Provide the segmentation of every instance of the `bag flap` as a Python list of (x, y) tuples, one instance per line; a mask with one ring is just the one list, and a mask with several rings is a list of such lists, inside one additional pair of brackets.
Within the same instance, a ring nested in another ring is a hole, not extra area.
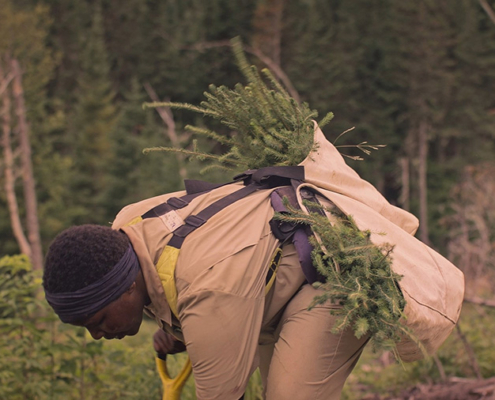
[(381, 195), (377, 189), (368, 182), (364, 180), (350, 167), (345, 162), (342, 156), (332, 143), (328, 141), (315, 121), (315, 126), (314, 141), (317, 145), (316, 151), (312, 152), (308, 156), (300, 165), (305, 166), (305, 181), (311, 183), (320, 188), (330, 190), (356, 200), (366, 205), (382, 215), (388, 220), (400, 227), (411, 235), (414, 235), (419, 225), (418, 219), (408, 212), (392, 205)]

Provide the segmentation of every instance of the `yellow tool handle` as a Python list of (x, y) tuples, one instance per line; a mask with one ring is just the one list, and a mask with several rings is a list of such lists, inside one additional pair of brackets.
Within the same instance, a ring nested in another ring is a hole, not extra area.
[(181, 393), (184, 386), (186, 382), (192, 371), (192, 365), (188, 356), (187, 360), (179, 374), (173, 379), (169, 375), (167, 367), (166, 360), (156, 357), (156, 364), (163, 386), (164, 390), (162, 400), (180, 400)]

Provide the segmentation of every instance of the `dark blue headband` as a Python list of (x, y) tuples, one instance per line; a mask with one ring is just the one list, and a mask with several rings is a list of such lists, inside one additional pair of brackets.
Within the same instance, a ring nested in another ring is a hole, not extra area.
[(105, 275), (97, 281), (74, 292), (54, 293), (45, 292), (46, 299), (63, 323), (79, 322), (94, 314), (121, 296), (132, 284), (135, 280), (140, 268), (138, 259), (131, 245), (129, 247), (123, 256), (115, 266)]

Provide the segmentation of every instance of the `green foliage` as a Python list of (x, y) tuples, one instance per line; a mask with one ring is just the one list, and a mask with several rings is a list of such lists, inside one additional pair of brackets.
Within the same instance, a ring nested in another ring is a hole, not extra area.
[(394, 348), (394, 344), (402, 335), (410, 332), (401, 322), (405, 301), (398, 287), (401, 276), (391, 270), (391, 255), (393, 248), (388, 245), (377, 246), (370, 241), (370, 231), (360, 231), (351, 218), (335, 212), (331, 221), (314, 210), (309, 213), (293, 209), (286, 201), (290, 214), (279, 214), (277, 218), (286, 222), (310, 225), (315, 235), (310, 239), (314, 249), (312, 253), (313, 262), (317, 269), (325, 278), (325, 283), (315, 283), (315, 287), (322, 289), (322, 294), (315, 297), (310, 307), (329, 301), (343, 306), (330, 312), (340, 317), (333, 328), (333, 333), (339, 333), (349, 327), (353, 329), (355, 336), (359, 338), (366, 334), (370, 336), (375, 348)]
[[(372, 393), (396, 397), (399, 392), (416, 384), (441, 382), (442, 378), (437, 365), (429, 360), (422, 360), (406, 364), (398, 365), (387, 357), (373, 353), (366, 348), (355, 369), (345, 385), (343, 400), (355, 400), (362, 399), (365, 394)], [(485, 378), (495, 376), (495, 338), (493, 334), (495, 327), (495, 310), (465, 303), (459, 322), (459, 326), (473, 350), (481, 371), (481, 375)], [(455, 330), (438, 351), (437, 356), (447, 377), (477, 378), (465, 344)]]
[[(0, 274), (2, 278), (0, 285), (0, 398), (16, 400), (93, 399), (159, 399), (162, 391), (161, 381), (155, 366), (152, 336), (156, 328), (155, 323), (145, 319), (138, 335), (119, 341), (93, 341), (85, 330), (61, 323), (47, 304), (40, 291), (41, 281), (39, 274), (33, 272), (27, 256), (0, 257)], [(173, 377), (181, 369), (187, 354), (178, 354), (167, 358), (168, 367)], [(182, 400), (196, 399), (194, 381), (191, 377), (182, 392)], [(260, 388), (259, 377), (250, 383), (248, 399), (259, 399)]]
[(0, 398), (19, 399), (25, 399), (38, 398), (40, 393), (48, 391), (50, 386), (50, 379), (43, 379), (48, 375), (51, 368), (51, 363), (45, 333), (38, 329), (37, 318), (44, 305), (35, 296), (40, 283), (33, 273), (28, 258), (24, 256), (7, 256), (0, 259), (0, 272), (2, 279), (0, 286), (0, 311), (1, 315), (0, 324), (0, 347), (2, 351), (2, 357), (0, 357)]
[[(44, 299), (40, 290), (41, 280), (38, 273), (34, 273), (26, 256), (7, 256), (0, 259), (0, 335), (0, 398), (16, 400), (45, 399), (81, 399), (85, 398), (104, 399), (124, 398), (129, 399), (160, 398), (161, 384), (155, 367), (151, 336), (155, 326), (149, 321), (144, 321), (141, 334), (121, 341), (108, 342), (87, 340), (89, 335), (84, 329), (62, 324), (54, 314)], [(194, 399), (194, 387), (191, 381), (186, 390), (184, 399)], [(169, 367), (173, 369), (182, 364), (182, 359), (175, 360), (171, 358)]]
[[(202, 102), (200, 107), (182, 103), (145, 103), (145, 107), (154, 107), (165, 106), (193, 111), (219, 120), (234, 132), (229, 138), (210, 130), (191, 126), (185, 127), (194, 133), (206, 136), (228, 147), (228, 151), (222, 155), (207, 154), (196, 149), (190, 150), (167, 148), (153, 148), (146, 151), (158, 150), (177, 151), (200, 158), (215, 160), (219, 166), (229, 169), (241, 170), (280, 165), (298, 165), (313, 149), (313, 140), (314, 126), (313, 119), (317, 117), (317, 112), (310, 109), (306, 103), (299, 105), (274, 78), (270, 71), (266, 69), (262, 71), (269, 82), (269, 87), (262, 79), (255, 67), (250, 67), (243, 52), (241, 43), (238, 39), (233, 41), (234, 51), (239, 68), (249, 83), (245, 86), (237, 84), (233, 90), (223, 86), (217, 87), (212, 84), (204, 96), (208, 99)], [(329, 113), (322, 122), (327, 123), (333, 115)]]
[(26, 315), (31, 307), (32, 299), (36, 291), (36, 285), (31, 275), (31, 266), (28, 257), (24, 255), (17, 256), (6, 256), (0, 259), (0, 275), (2, 279), (0, 283), (0, 315), (3, 324), (7, 318), (13, 318), (16, 316), (22, 317)]
[(145, 98), (142, 89), (134, 79), (130, 91), (126, 95), (114, 129), (108, 135), (112, 145), (106, 156), (106, 165), (105, 184), (102, 190), (100, 199), (105, 209), (105, 214), (109, 220), (126, 205), (132, 203), (167, 192), (172, 192), (180, 189), (181, 182), (177, 164), (173, 157), (167, 158), (161, 157), (157, 154), (143, 155), (142, 149), (150, 143), (160, 143), (164, 139), (163, 130), (153, 119), (153, 114), (143, 113), (140, 107)]
[[(28, 116), (31, 120), (41, 118), (44, 114), (43, 108), (46, 104), (46, 85), (52, 79), (58, 56), (47, 44), (51, 22), (48, 7), (40, 5), (27, 10), (18, 9), (12, 0), (0, 0), (0, 48), (0, 63), (6, 63), (10, 57), (18, 60), (21, 66), (23, 74), (23, 86), (28, 107)], [(9, 69), (7, 65), (3, 65), (5, 74)]]
[[(11, 93), (11, 87), (5, 85), (9, 80), (9, 73), (10, 69), (9, 60), (14, 58), (19, 61), (22, 73), (22, 81), (27, 115), (30, 125), (34, 172), (38, 179), (40, 168), (45, 168), (43, 159), (36, 157), (41, 150), (45, 128), (46, 108), (49, 103), (47, 91), (47, 85), (54, 76), (54, 71), (59, 58), (57, 53), (48, 46), (51, 23), (51, 18), (48, 7), (39, 4), (29, 9), (22, 9), (17, 2), (10, 0), (0, 0), (0, 65), (4, 75), (0, 75), (0, 92), (6, 94)], [(0, 237), (0, 254), (15, 254), (19, 249), (13, 237), (3, 189), (3, 180), (4, 170), (0, 166)], [(18, 135), (16, 133), (16, 114), (12, 108), (11, 113), (12, 118), (11, 127), (12, 131), (11, 138), (14, 149), (14, 154), (17, 154)], [(0, 151), (0, 165), (3, 165), (3, 151)], [(20, 204), (22, 202), (21, 189), (17, 193)], [(40, 184), (38, 188), (39, 192), (43, 191), (44, 185)], [(24, 210), (21, 204), (20, 209), (22, 219)], [(3, 115), (0, 115), (0, 121), (3, 121)], [(16, 160), (15, 167), (19, 164)]]
[(108, 166), (108, 154), (113, 144), (109, 137), (110, 132), (114, 129), (117, 118), (117, 108), (113, 101), (115, 94), (112, 89), (109, 74), (110, 68), (104, 40), (104, 30), (101, 7), (98, 2), (95, 7), (91, 27), (87, 35), (84, 35), (80, 45), (82, 49), (81, 56), (81, 72), (77, 90), (78, 96), (71, 120), (70, 131), (72, 138), (72, 149), (74, 164), (74, 174), (71, 184), (71, 191), (78, 194), (72, 198), (75, 207), (79, 207), (82, 214), (75, 216), (74, 223), (100, 223), (105, 219), (102, 195), (105, 188), (105, 176), (104, 172)]

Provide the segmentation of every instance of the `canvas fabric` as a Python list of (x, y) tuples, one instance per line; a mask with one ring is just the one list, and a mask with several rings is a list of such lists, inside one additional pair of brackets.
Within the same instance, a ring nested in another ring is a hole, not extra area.
[[(464, 294), (464, 274), (449, 261), (413, 236), (418, 228), (418, 219), (411, 214), (390, 204), (371, 184), (360, 178), (358, 174), (346, 164), (343, 158), (335, 147), (327, 141), (320, 128), (315, 124), (314, 140), (317, 145), (317, 150), (309, 155), (301, 164), (305, 167), (305, 183), (298, 188), (297, 193), (299, 204), (305, 210), (300, 192), (304, 187), (309, 187), (321, 194), (319, 201), (328, 206), (335, 205), (347, 215), (352, 216), (360, 230), (370, 230), (372, 242), (378, 245), (388, 243), (394, 246), (392, 254), (392, 267), (395, 272), (403, 276), (399, 284), (407, 304), (404, 311), (406, 319), (402, 322), (414, 332), (414, 340), (405, 334), (398, 344), (398, 353), (403, 361), (414, 361), (424, 357), (424, 349), (429, 354), (434, 353), (450, 334), (459, 318)], [(417, 346), (418, 339), (422, 346)]]
[[(159, 196), (127, 207), (120, 212), (113, 224), (113, 229), (121, 229), (128, 235), (140, 261), (151, 302), (146, 311), (164, 330), (185, 341), (192, 364), (198, 399), (238, 399), (243, 394), (249, 378), (260, 362), (260, 348), (276, 348), (275, 357), (290, 360), (304, 370), (330, 371), (313, 377), (302, 375), (298, 385), (290, 374), (283, 373), (275, 361), (272, 368), (265, 352), (264, 363), (270, 389), (268, 399), (284, 399), (284, 389), (290, 384), (298, 387), (299, 399), (313, 399), (316, 392), (333, 393), (332, 398), (339, 398), (341, 388), (362, 350), (363, 341), (354, 340), (351, 332), (345, 334), (346, 341), (339, 335), (333, 335), (328, 331), (334, 319), (327, 308), (308, 316), (309, 297), (302, 297), (297, 293), (314, 293), (314, 289), (306, 283), (294, 247), (289, 244), (284, 247), (276, 278), (271, 290), (265, 295), (266, 274), (273, 254), (279, 244), (271, 232), (268, 221), (274, 216), (270, 199), (271, 189), (255, 193), (226, 208), (189, 236), (182, 246), (175, 272), (175, 279), (178, 296), (178, 320), (171, 314), (155, 264), (172, 235), (161, 218), (151, 218), (129, 225), (137, 217), (171, 197), (180, 197), (183, 192)], [(236, 184), (217, 189), (195, 199), (186, 207), (177, 211), (181, 219), (198, 212), (213, 202), (242, 187)], [(307, 346), (315, 351), (303, 359), (295, 358), (293, 348), (303, 349)], [(282, 316), (287, 307), (292, 304), (291, 315)], [(318, 347), (322, 353), (317, 357), (312, 356)], [(326, 379), (318, 379), (324, 374)]]

